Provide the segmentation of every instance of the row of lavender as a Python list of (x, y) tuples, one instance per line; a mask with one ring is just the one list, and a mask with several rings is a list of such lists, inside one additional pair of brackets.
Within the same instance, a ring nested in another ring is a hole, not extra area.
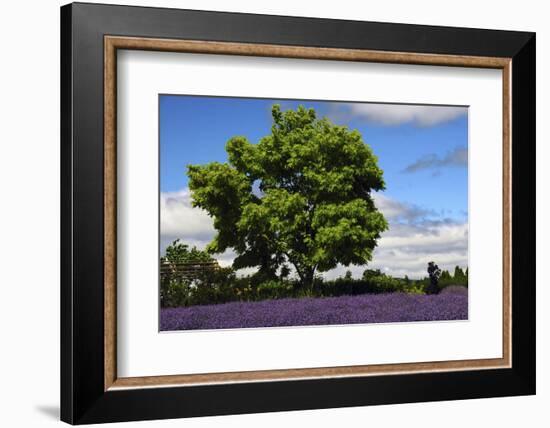
[(445, 320), (466, 320), (468, 316), (468, 288), (450, 286), (437, 295), (430, 295), (395, 293), (319, 298), (278, 299), (255, 302), (234, 302), (216, 305), (205, 305), (176, 308), (162, 308), (160, 318), (160, 327), (161, 331), (211, 329), (250, 328), (267, 327), (383, 323)]

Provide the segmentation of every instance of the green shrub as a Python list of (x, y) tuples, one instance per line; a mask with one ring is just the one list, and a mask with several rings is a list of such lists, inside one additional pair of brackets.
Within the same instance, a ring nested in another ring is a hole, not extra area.
[(271, 280), (262, 283), (258, 285), (256, 295), (258, 300), (271, 299), (277, 299), (289, 297), (293, 297), (294, 293), (294, 288), (293, 284), (288, 281), (283, 281)]
[(235, 272), (230, 268), (218, 268), (220, 269), (205, 271), (200, 274), (196, 280), (194, 280), (190, 291), (190, 304), (197, 305), (223, 303), (234, 300), (238, 300), (237, 296), (234, 289), (234, 285), (236, 277)]
[(191, 304), (190, 299), (191, 282), (179, 279), (174, 279), (166, 278), (161, 282), (160, 299), (162, 307), (170, 307), (187, 306)]
[[(349, 274), (333, 280), (325, 280), (321, 277), (316, 277), (313, 286), (309, 288), (302, 287), (299, 281), (274, 276), (264, 273), (258, 273), (244, 277), (237, 277), (235, 271), (231, 268), (219, 268), (203, 271), (194, 280), (186, 279), (165, 277), (161, 283), (161, 305), (165, 307), (216, 304), (234, 301), (256, 301), (270, 299), (310, 297), (332, 297), (348, 295), (357, 295), (369, 293), (390, 293), (399, 292), (419, 294), (424, 294), (426, 288), (429, 283), (429, 279), (412, 280), (407, 277), (403, 278), (396, 278), (385, 274), (378, 270), (365, 270), (361, 278), (355, 279)], [(459, 275), (458, 278), (451, 276), (440, 279), (440, 286), (459, 285), (467, 286), (467, 274)]]

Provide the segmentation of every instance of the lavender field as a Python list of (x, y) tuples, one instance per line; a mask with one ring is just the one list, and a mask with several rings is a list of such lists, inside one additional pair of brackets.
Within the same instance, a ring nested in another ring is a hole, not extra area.
[(177, 308), (161, 308), (160, 331), (265, 327), (376, 323), (451, 320), (466, 320), (468, 316), (468, 295), (466, 287), (452, 287), (445, 288), (439, 295), (425, 295), (401, 293), (377, 294), (369, 294), (354, 296), (268, 300), (256, 302), (234, 302), (216, 305), (206, 305)]

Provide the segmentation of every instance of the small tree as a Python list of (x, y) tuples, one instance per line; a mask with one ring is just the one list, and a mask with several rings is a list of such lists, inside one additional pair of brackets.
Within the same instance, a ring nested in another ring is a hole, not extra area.
[(196, 262), (194, 263), (205, 262), (210, 262), (215, 261), (207, 251), (198, 250), (195, 246), (190, 249), (188, 245), (184, 244), (177, 239), (166, 248), (165, 255), (162, 259), (163, 261), (172, 264), (187, 263)]
[(455, 268), (453, 277), (458, 281), (463, 282), (465, 279), (465, 275), (462, 269), (458, 266), (455, 267)]
[(383, 173), (370, 147), (364, 143), (358, 131), (335, 125), (325, 118), (317, 119), (315, 111), (301, 106), (296, 110), (281, 111), (278, 105), (272, 107), (273, 124), (270, 135), (265, 136), (256, 144), (252, 144), (244, 137), (232, 137), (226, 144), (229, 163), (214, 162), (206, 165), (188, 165), (189, 186), (192, 192), (193, 205), (207, 211), (213, 219), (217, 234), (207, 248), (210, 253), (220, 253), (232, 247), (237, 254), (234, 268), (256, 267), (273, 275), (285, 262), (292, 264), (304, 287), (312, 287), (316, 271), (327, 271), (341, 264), (347, 266), (351, 264), (362, 265), (370, 261), (379, 236), (388, 226), (384, 216), (376, 209), (371, 192), (384, 189)]
[(195, 247), (190, 248), (177, 239), (165, 249), (165, 256), (160, 259), (165, 269), (161, 269), (160, 299), (162, 307), (177, 306), (184, 306), (190, 303), (192, 280), (181, 273), (178, 269), (178, 265), (185, 263), (199, 263), (216, 261), (207, 252), (199, 250)]

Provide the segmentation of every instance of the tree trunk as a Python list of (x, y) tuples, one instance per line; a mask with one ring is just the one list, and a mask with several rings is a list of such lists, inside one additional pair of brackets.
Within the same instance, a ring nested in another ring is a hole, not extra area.
[(294, 267), (300, 279), (301, 284), (302, 288), (310, 292), (310, 295), (313, 291), (314, 281), (316, 266), (313, 266), (300, 268), (300, 265), (291, 261), (291, 263)]
[(315, 268), (309, 268), (305, 269), (302, 275), (302, 280), (304, 289), (308, 290), (311, 294), (313, 293), (314, 281)]

